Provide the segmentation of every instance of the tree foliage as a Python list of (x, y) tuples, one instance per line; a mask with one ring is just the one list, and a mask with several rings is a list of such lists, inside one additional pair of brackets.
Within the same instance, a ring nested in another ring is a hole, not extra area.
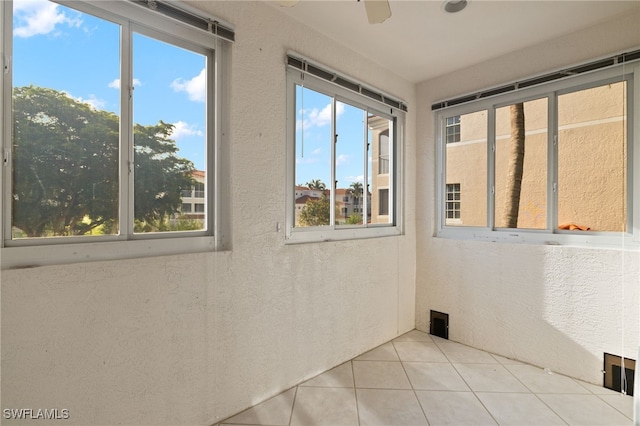
[(345, 222), (346, 224), (357, 225), (362, 224), (362, 217), (361, 215), (357, 213), (354, 213), (348, 217)]
[[(116, 233), (118, 220), (119, 178), (119, 117), (113, 113), (96, 109), (53, 89), (30, 86), (14, 88), (13, 97), (14, 126), (13, 143), (13, 182), (12, 225), (29, 237), (83, 235), (94, 233)], [(173, 126), (160, 121), (157, 125), (147, 126), (136, 125), (134, 130), (135, 152), (135, 219), (137, 223), (150, 223), (177, 211), (181, 203), (180, 191), (191, 186), (193, 165), (190, 161), (177, 157), (177, 148), (170, 136)]]
[(358, 204), (358, 200), (362, 197), (363, 193), (363, 184), (360, 182), (353, 182), (347, 190), (352, 197), (354, 197), (354, 204)]
[(312, 199), (308, 200), (300, 212), (299, 219), (300, 226), (321, 226), (330, 224), (330, 200), (324, 196), (318, 199)]
[(165, 221), (168, 216), (177, 213), (182, 201), (181, 194), (182, 189), (189, 189), (193, 183), (190, 173), (193, 169), (192, 161), (177, 157), (178, 148), (170, 136), (174, 126), (160, 121), (157, 125), (149, 126), (135, 125), (134, 132), (135, 153), (134, 158), (135, 167), (134, 204), (134, 212), (136, 221), (135, 230), (137, 232), (161, 230), (157, 224)]
[(319, 179), (312, 179), (312, 180), (306, 183), (306, 185), (309, 189), (316, 190), (322, 190), (322, 191), (326, 190), (326, 184)]

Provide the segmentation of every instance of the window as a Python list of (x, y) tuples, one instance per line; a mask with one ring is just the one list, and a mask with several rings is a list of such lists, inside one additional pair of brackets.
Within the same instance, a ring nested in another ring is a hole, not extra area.
[[(639, 188), (630, 186), (632, 165), (638, 163), (638, 149), (632, 150), (633, 123), (639, 121), (633, 107), (633, 87), (639, 87), (640, 67), (637, 62), (620, 66), (563, 79), (447, 108), (437, 108), (436, 122), (440, 130), (439, 156), (442, 160), (439, 184), (439, 235), (511, 241), (576, 242), (607, 244), (621, 241), (620, 236), (635, 241), (640, 241), (639, 235), (633, 235), (633, 218), (638, 216)], [(460, 201), (460, 187), (465, 188), (464, 207)], [(633, 110), (636, 118), (629, 116)]]
[(380, 189), (379, 192), (379, 215), (388, 215), (389, 213), (389, 190), (387, 189)]
[[(197, 26), (206, 19), (178, 9), (179, 5), (157, 1), (155, 10), (126, 1), (97, 3), (76, 1), (58, 3), (40, 0), (27, 6), (23, 1), (3, 2), (3, 57), (11, 58), (2, 88), (4, 123), (12, 123), (3, 133), (5, 160), (2, 201), (3, 219), (2, 237), (4, 267), (20, 256), (27, 263), (35, 247), (55, 247), (51, 263), (71, 260), (64, 253), (83, 253), (83, 258), (100, 258), (101, 249), (93, 243), (150, 239), (160, 248), (162, 240), (190, 238), (191, 242), (174, 241), (171, 246), (210, 249), (213, 232), (213, 161), (217, 131), (214, 126), (215, 87), (222, 87), (215, 63), (226, 56), (214, 52), (223, 40)], [(205, 199), (202, 210), (204, 219), (198, 222), (180, 217), (191, 205), (182, 199), (194, 196)], [(75, 244), (91, 244), (88, 255)], [(134, 252), (123, 250), (128, 256), (135, 255), (135, 245), (128, 245)], [(163, 15), (170, 15), (191, 24), (178, 22)], [(39, 27), (32, 26), (37, 18), (42, 21)]]
[[(307, 60), (289, 56), (289, 68), (287, 72), (289, 109), (288, 149), (291, 161), (288, 175), (287, 242), (302, 242), (398, 235), (400, 231), (400, 199), (399, 176), (405, 108), (402, 103), (392, 100), (341, 75), (332, 74)], [(350, 215), (340, 208), (340, 203), (350, 200), (359, 207)], [(379, 188), (386, 188), (386, 200), (378, 201)], [(302, 208), (298, 210), (303, 198), (307, 197)], [(381, 158), (387, 162), (383, 167), (379, 163)]]
[(204, 213), (205, 211), (205, 204), (201, 203), (197, 203), (196, 202), (194, 211), (197, 213)]
[(451, 143), (460, 142), (461, 135), (460, 134), (460, 116), (455, 116), (451, 117), (446, 117), (446, 143)]
[(205, 184), (200, 182), (197, 182), (194, 187), (195, 189), (195, 191), (194, 196), (197, 198), (204, 198), (205, 196)]
[(378, 140), (379, 145), (378, 158), (378, 174), (389, 174), (389, 139), (388, 130), (386, 130), (380, 134)]
[(447, 223), (449, 223), (453, 220), (459, 220), (461, 208), (460, 207), (460, 198), (461, 192), (459, 182), (454, 184), (446, 184), (446, 197), (445, 216), (447, 220)]
[(191, 213), (192, 211), (192, 204), (188, 203), (183, 203), (181, 209), (181, 211), (184, 215), (184, 213)]

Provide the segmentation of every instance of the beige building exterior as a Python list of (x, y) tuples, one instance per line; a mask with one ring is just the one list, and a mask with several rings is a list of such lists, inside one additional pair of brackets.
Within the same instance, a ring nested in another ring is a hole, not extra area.
[(375, 224), (387, 224), (392, 222), (392, 213), (391, 209), (393, 205), (392, 199), (393, 195), (392, 189), (390, 186), (390, 173), (393, 173), (393, 164), (391, 156), (391, 148), (389, 134), (389, 119), (371, 115), (368, 119), (368, 126), (371, 133), (371, 168), (369, 172), (371, 179), (371, 202), (370, 206), (371, 216), (370, 223)]
[(191, 189), (182, 191), (182, 197), (181, 218), (204, 220), (206, 212), (205, 184), (206, 180), (206, 171), (194, 170), (192, 176), (195, 182)]
[[(557, 223), (559, 227), (574, 225), (594, 231), (625, 231), (627, 219), (627, 165), (626, 112), (624, 108), (627, 83), (619, 82), (558, 96), (557, 179)], [(451, 124), (450, 135), (459, 133), (459, 137), (449, 136), (449, 140), (460, 139), (446, 144), (445, 221), (448, 226), (487, 226), (487, 152), (487, 110), (459, 116), (459, 125)], [(521, 229), (547, 229), (548, 175), (548, 115), (547, 98), (524, 102), (525, 120), (525, 157), (517, 227)], [(505, 189), (508, 169), (511, 125), (509, 107), (496, 108), (495, 183), (495, 228), (504, 227)]]

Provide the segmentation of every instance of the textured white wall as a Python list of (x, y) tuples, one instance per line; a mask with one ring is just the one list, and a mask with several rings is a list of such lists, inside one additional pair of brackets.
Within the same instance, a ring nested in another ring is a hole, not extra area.
[[(289, 48), (415, 104), (415, 86), (364, 59), (356, 53), (288, 19), (276, 9), (258, 2), (194, 2), (237, 27), (237, 41), (232, 48), (230, 181), (231, 250), (224, 252), (66, 265), (2, 271), (2, 408), (68, 408), (71, 418), (64, 424), (209, 425), (415, 327), (415, 204), (411, 198), (406, 201), (406, 236), (319, 244), (284, 245), (284, 232), (276, 232), (276, 222), (285, 222), (285, 53)], [(415, 112), (408, 113), (406, 132), (405, 192), (415, 194)]]
[(416, 225), (419, 237), (417, 244), (416, 324), (419, 329), (428, 330), (430, 309), (450, 313), (450, 339), (596, 383), (601, 383), (603, 351), (634, 358), (640, 334), (640, 255), (637, 251), (588, 249), (572, 247), (504, 244), (434, 238), (434, 205), (435, 129), (429, 105), (446, 98), (464, 94), (626, 50), (640, 48), (640, 13), (636, 13), (539, 45), (528, 48), (418, 85), (417, 94), (419, 119), (417, 153), (426, 164), (417, 171), (417, 195), (417, 210), (426, 213), (418, 216)]

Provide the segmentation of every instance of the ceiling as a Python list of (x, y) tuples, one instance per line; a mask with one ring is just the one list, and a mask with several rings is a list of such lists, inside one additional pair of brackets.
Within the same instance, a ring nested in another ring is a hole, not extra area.
[(445, 13), (443, 0), (390, 0), (392, 16), (381, 24), (368, 24), (364, 3), (357, 0), (302, 0), (293, 7), (283, 7), (274, 2), (269, 3), (284, 13), (335, 40), (412, 82), (420, 82), (462, 68), (596, 24), (640, 8), (638, 0), (618, 1), (609, 0), (597, 1), (566, 0), (562, 1), (536, 1), (514, 0), (507, 1), (469, 0), (467, 8), (456, 14)]

